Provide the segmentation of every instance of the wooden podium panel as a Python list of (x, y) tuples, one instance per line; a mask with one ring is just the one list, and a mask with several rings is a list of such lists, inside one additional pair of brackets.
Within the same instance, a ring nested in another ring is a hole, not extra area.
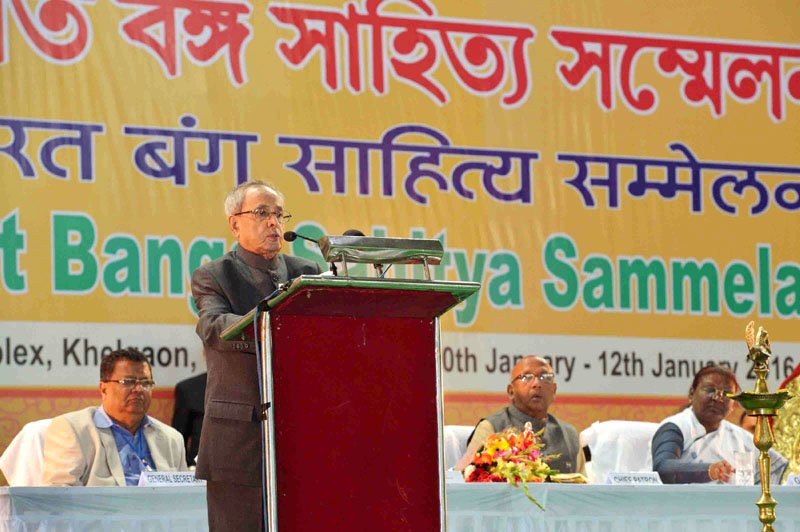
[(269, 324), (269, 361), (272, 377), (270, 418), (273, 455), (271, 462), (273, 481), (271, 492), (274, 524), (278, 530), (439, 530), (443, 521), (443, 474), (440, 459), (441, 388), (438, 353), (438, 316), (478, 288), (455, 282), (451, 292), (441, 288), (449, 283), (423, 282), (423, 286), (373, 280), (359, 284), (313, 280), (293, 288), (271, 307)]

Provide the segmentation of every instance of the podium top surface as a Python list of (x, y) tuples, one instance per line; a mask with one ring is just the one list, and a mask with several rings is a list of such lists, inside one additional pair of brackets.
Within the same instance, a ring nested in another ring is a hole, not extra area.
[(448, 293), (455, 299), (454, 305), (459, 303), (479, 290), (481, 284), (472, 282), (433, 281), (413, 279), (382, 279), (362, 277), (339, 277), (328, 275), (303, 275), (293, 280), (286, 291), (271, 299), (267, 303), (270, 308), (276, 307), (293, 293), (304, 288), (313, 287), (325, 287), (333, 289), (350, 288), (381, 290), (393, 290)]
[(349, 236), (325, 236), (319, 240), (320, 250), (327, 263), (344, 260), (349, 263), (386, 264), (419, 264), (425, 262), (432, 265), (440, 264), (444, 253), (443, 245), (439, 240), (433, 239), (400, 238), (380, 237)]
[[(380, 315), (387, 317), (435, 317), (444, 313), (478, 291), (480, 283), (468, 282), (435, 281), (408, 279), (384, 279), (353, 277), (338, 277), (327, 275), (304, 275), (293, 280), (283, 292), (265, 302), (270, 312), (320, 314), (336, 316), (357, 316), (370, 317)], [(226, 340), (239, 339), (244, 331), (248, 337), (252, 335), (253, 310), (222, 332), (221, 337)]]

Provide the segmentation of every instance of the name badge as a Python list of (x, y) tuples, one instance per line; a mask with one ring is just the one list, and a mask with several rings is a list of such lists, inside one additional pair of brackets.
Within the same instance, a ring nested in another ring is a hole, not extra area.
[(661, 485), (662, 483), (659, 474), (653, 471), (646, 472), (612, 472), (607, 474), (606, 479), (606, 484), (615, 485)]
[(792, 486), (800, 486), (800, 474), (792, 473), (787, 478), (785, 485)]
[(206, 485), (206, 481), (201, 479), (196, 479), (194, 471), (182, 472), (171, 472), (143, 471), (140, 476), (138, 486), (154, 487), (173, 486), (179, 486)]

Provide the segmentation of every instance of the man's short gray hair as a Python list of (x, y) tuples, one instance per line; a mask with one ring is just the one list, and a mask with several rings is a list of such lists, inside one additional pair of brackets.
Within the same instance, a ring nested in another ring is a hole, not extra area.
[(224, 203), (224, 207), (225, 213), (228, 217), (241, 211), (247, 191), (253, 188), (265, 188), (270, 190), (281, 198), (285, 200), (284, 195), (271, 183), (259, 180), (252, 180), (238, 185), (227, 194)]

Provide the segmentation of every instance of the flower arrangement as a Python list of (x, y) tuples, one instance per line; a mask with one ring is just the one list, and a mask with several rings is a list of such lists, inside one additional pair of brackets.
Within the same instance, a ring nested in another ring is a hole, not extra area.
[(526, 496), (540, 508), (545, 508), (529, 494), (527, 482), (542, 482), (550, 475), (558, 473), (558, 471), (550, 469), (547, 461), (561, 455), (543, 456), (541, 452), (545, 445), (536, 438), (541, 435), (544, 429), (536, 433), (532, 431), (531, 423), (526, 423), (523, 431), (513, 428), (489, 436), (484, 445), (475, 455), (464, 471), (465, 482), (507, 482), (517, 487), (521, 486)]

